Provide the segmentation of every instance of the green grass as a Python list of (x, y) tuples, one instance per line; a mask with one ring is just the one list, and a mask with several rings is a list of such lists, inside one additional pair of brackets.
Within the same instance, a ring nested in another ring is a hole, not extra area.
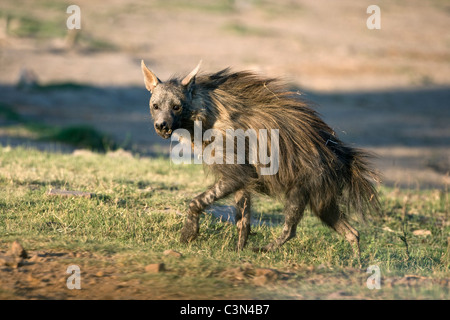
[(0, 103), (0, 119), (5, 119), (3, 120), (18, 122), (23, 120), (21, 116), (10, 106), (1, 102)]
[[(51, 1), (44, 1), (30, 5), (22, 4), (20, 11), (16, 9), (17, 4), (10, 3), (7, 5), (11, 8), (6, 8), (0, 11), (0, 18), (7, 19), (7, 32), (9, 36), (23, 38), (47, 39), (64, 38), (68, 36), (68, 30), (66, 25), (66, 21), (69, 16), (66, 12), (67, 7), (71, 5), (71, 2)], [(78, 31), (75, 42), (81, 45), (84, 50), (90, 52), (119, 51), (119, 47), (107, 39), (100, 38), (83, 29)]]
[[(42, 141), (54, 141), (68, 144), (79, 148), (83, 148), (96, 151), (103, 152), (116, 149), (117, 145), (113, 138), (100, 132), (94, 128), (86, 125), (76, 125), (65, 127), (54, 126), (41, 123), (37, 123), (24, 118), (10, 106), (0, 102), (0, 118), (11, 122), (10, 125), (2, 127), (0, 131), (10, 136), (16, 137), (20, 137)], [(70, 83), (63, 83), (61, 84), (53, 84), (39, 87), (35, 90), (81, 89), (84, 86)]]
[(224, 0), (210, 1), (200, 0), (187, 2), (178, 0), (166, 0), (162, 1), (160, 0), (155, 3), (157, 7), (170, 9), (173, 10), (192, 10), (204, 12), (215, 13), (219, 13), (221, 14), (226, 13), (230, 13), (234, 11), (234, 7), (233, 0)]
[(217, 14), (226, 14), (230, 15), (239, 12), (248, 13), (246, 12), (258, 10), (263, 13), (268, 17), (273, 17), (280, 14), (286, 15), (299, 14), (304, 10), (303, 5), (290, 1), (276, 2), (264, 0), (239, 1), (231, 0), (219, 0), (215, 1), (199, 0), (194, 1), (168, 0), (158, 0), (153, 5), (158, 8), (163, 8), (173, 10), (193, 11)]
[(223, 26), (222, 29), (227, 32), (240, 36), (247, 36), (266, 37), (270, 37), (276, 35), (274, 31), (270, 29), (247, 25), (243, 23), (238, 22), (234, 22), (232, 23), (228, 23)]
[[(449, 287), (437, 285), (440, 280), (449, 278), (449, 248), (448, 193), (441, 190), (416, 191), (380, 188), (384, 215), (371, 218), (367, 223), (354, 223), (362, 235), (361, 240), (363, 271), (356, 270), (351, 249), (346, 241), (324, 226), (308, 212), (298, 228), (297, 236), (276, 252), (257, 254), (248, 249), (238, 252), (234, 251), (237, 238), (236, 226), (220, 222), (209, 214), (201, 218), (200, 237), (189, 245), (180, 244), (178, 240), (184, 218), (179, 214), (184, 212), (190, 200), (212, 182), (212, 178), (204, 174), (201, 165), (171, 165), (168, 158), (122, 158), (93, 153), (81, 156), (40, 152), (21, 148), (0, 148), (0, 228), (1, 242), (7, 243), (19, 238), (29, 250), (46, 249), (83, 250), (100, 255), (115, 256), (129, 271), (126, 278), (152, 282), (171, 289), (185, 288), (194, 295), (200, 293), (209, 297), (284, 298), (325, 298), (331, 293), (343, 290), (357, 298), (393, 299), (398, 298), (448, 298)], [(256, 267), (274, 268), (289, 275), (286, 279), (264, 287), (254, 286), (251, 279), (237, 281), (223, 276), (229, 269), (242, 266), (246, 262), (250, 262)], [(253, 216), (262, 221), (282, 222), (282, 204), (266, 197), (259, 196), (254, 201)], [(263, 246), (280, 234), (282, 223), (253, 226), (248, 248)], [(368, 277), (364, 270), (370, 265), (378, 265), (382, 273), (382, 289), (371, 291), (364, 285)], [(53, 197), (45, 195), (50, 188), (94, 192), (95, 196), (89, 199)], [(389, 279), (399, 279), (406, 275), (413, 275), (428, 279), (411, 290), (410, 285), (388, 286)], [(171, 272), (153, 275), (143, 273), (142, 269), (148, 261), (165, 261)], [(172, 249), (183, 252), (183, 259), (173, 259), (163, 256), (162, 251)], [(415, 236), (413, 230), (431, 230), (431, 236)], [(221, 204), (231, 204), (228, 199)]]
[(57, 82), (53, 83), (49, 83), (44, 85), (38, 83), (35, 87), (31, 88), (32, 90), (37, 91), (44, 92), (56, 90), (80, 90), (89, 88), (91, 87), (87, 85), (74, 82)]
[(46, 19), (41, 19), (33, 17), (30, 15), (22, 13), (16, 10), (10, 11), (7, 10), (0, 13), (0, 17), (6, 17), (9, 22), (8, 33), (13, 36), (22, 37), (51, 38), (63, 37), (66, 33), (66, 28), (65, 21), (66, 17), (62, 15), (56, 18)]

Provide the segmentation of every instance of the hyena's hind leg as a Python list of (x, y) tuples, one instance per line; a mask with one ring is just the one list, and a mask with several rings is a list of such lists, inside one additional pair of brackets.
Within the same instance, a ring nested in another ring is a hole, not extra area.
[(274, 250), (281, 246), (286, 242), (294, 237), (295, 237), (298, 224), (303, 216), (304, 211), (309, 201), (309, 197), (307, 193), (300, 187), (295, 187), (287, 194), (286, 198), (284, 211), (285, 219), (284, 226), (281, 235), (274, 241), (264, 247), (260, 248), (255, 248), (254, 251), (260, 251), (265, 252)]
[(351, 244), (354, 255), (357, 257), (359, 265), (361, 265), (361, 255), (359, 243), (359, 232), (351, 226), (347, 220), (346, 216), (342, 214), (336, 201), (337, 200), (332, 200), (329, 204), (323, 205), (318, 208), (313, 208), (314, 213), (327, 225), (333, 229), (338, 233), (346, 238), (347, 241)]
[(236, 223), (238, 231), (238, 237), (237, 250), (242, 250), (247, 242), (248, 236), (250, 232), (251, 204), (251, 197), (250, 193), (243, 189), (235, 192), (236, 214)]

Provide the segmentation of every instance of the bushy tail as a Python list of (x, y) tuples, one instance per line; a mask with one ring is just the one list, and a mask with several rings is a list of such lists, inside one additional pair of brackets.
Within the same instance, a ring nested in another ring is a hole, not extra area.
[(350, 170), (350, 179), (347, 184), (347, 200), (348, 206), (352, 208), (364, 219), (366, 213), (381, 213), (381, 208), (377, 191), (372, 181), (378, 182), (379, 180), (377, 172), (370, 167), (368, 158), (372, 156), (364, 151), (356, 149), (352, 149), (353, 157), (349, 170)]

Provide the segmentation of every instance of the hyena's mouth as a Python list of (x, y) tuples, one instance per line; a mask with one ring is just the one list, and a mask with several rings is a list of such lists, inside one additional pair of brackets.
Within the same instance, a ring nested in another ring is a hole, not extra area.
[(171, 136), (173, 132), (173, 131), (174, 130), (170, 129), (166, 131), (158, 131), (157, 129), (157, 134), (161, 137), (165, 139), (169, 139)]

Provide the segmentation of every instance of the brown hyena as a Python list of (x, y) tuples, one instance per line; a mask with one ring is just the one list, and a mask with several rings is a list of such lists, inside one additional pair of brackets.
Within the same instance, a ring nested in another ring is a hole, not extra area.
[[(258, 250), (266, 251), (276, 249), (294, 236), (305, 209), (308, 205), (317, 217), (348, 240), (359, 257), (359, 233), (349, 224), (346, 212), (350, 208), (362, 215), (367, 211), (378, 210), (379, 204), (376, 190), (370, 181), (376, 174), (368, 166), (366, 153), (342, 143), (333, 131), (306, 102), (298, 99), (298, 95), (287, 91), (274, 79), (266, 79), (246, 71), (232, 72), (228, 69), (205, 75), (197, 75), (200, 64), (188, 75), (182, 79), (174, 78), (162, 83), (142, 62), (142, 67), (146, 88), (151, 92), (150, 109), (156, 132), (167, 140), (176, 129), (186, 129), (194, 139), (194, 121), (201, 121), (203, 132), (213, 128), (225, 136), (227, 129), (279, 130), (277, 150), (272, 150), (270, 138), (262, 140), (258, 135), (258, 145), (265, 144), (269, 152), (279, 152), (278, 172), (271, 175), (260, 173), (267, 164), (246, 162), (229, 164), (225, 162), (208, 165), (216, 178), (216, 183), (206, 191), (194, 198), (190, 203), (184, 226), (181, 231), (181, 242), (186, 243), (195, 239), (199, 231), (199, 214), (215, 201), (234, 193), (237, 210), (236, 218), (239, 236), (237, 247), (241, 249), (245, 246), (250, 230), (251, 194), (257, 192), (281, 198), (285, 204), (285, 223), (281, 234), (275, 241)], [(251, 153), (247, 135), (245, 146), (246, 157)], [(209, 144), (204, 142), (203, 147)]]

